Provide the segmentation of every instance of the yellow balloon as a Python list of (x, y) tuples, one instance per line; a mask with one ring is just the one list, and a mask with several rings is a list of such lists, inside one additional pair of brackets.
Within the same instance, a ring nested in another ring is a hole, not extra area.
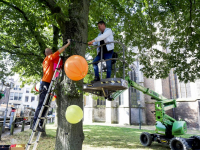
[(66, 116), (67, 121), (72, 124), (75, 124), (81, 121), (83, 117), (83, 112), (81, 108), (79, 106), (75, 105), (71, 105), (67, 108), (66, 112), (65, 116)]

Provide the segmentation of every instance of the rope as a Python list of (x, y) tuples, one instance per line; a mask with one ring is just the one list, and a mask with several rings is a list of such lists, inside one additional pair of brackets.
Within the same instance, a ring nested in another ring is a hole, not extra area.
[(79, 43), (88, 45), (89, 44), (81, 41), (77, 41), (73, 39), (70, 39), (71, 42)]

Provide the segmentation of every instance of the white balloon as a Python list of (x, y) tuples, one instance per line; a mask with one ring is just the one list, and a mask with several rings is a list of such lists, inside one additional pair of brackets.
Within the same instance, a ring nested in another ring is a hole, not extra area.
[(40, 82), (38, 82), (35, 87), (35, 89), (38, 93), (39, 92), (40, 84)]

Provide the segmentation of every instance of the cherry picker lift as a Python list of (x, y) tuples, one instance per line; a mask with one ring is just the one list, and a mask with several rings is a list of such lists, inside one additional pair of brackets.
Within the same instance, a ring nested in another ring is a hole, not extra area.
[[(156, 133), (152, 134), (145, 132), (141, 133), (140, 138), (140, 143), (144, 146), (149, 146), (153, 143), (151, 142), (156, 142), (170, 146), (171, 150), (190, 150), (188, 149), (196, 150), (200, 150), (200, 136), (193, 136), (189, 138), (186, 138), (178, 137), (187, 133), (187, 126), (185, 121), (178, 121), (166, 114), (166, 111), (173, 108), (177, 107), (175, 99), (168, 99), (152, 90), (148, 88), (146, 88), (138, 84), (130, 79), (129, 76), (125, 77), (125, 47), (122, 43), (118, 42), (114, 42), (114, 43), (118, 43), (122, 45), (123, 49), (123, 61), (118, 58), (114, 58), (108, 59), (111, 60), (119, 60), (124, 63), (123, 64), (123, 78), (116, 78), (116, 68), (115, 71), (115, 77), (113, 78), (106, 79), (102, 79), (102, 62), (104, 61), (108, 61), (108, 60), (104, 60), (102, 59), (103, 53), (102, 55), (103, 50), (101, 50), (101, 60), (99, 61), (101, 64), (101, 80), (91, 84), (86, 84), (83, 86), (83, 90), (90, 93), (94, 94), (98, 96), (102, 96), (109, 100), (114, 100), (120, 95), (127, 89), (131, 87), (132, 87), (148, 95), (153, 99), (156, 101), (155, 104), (155, 111), (154, 111), (156, 119), (155, 130)], [(103, 47), (103, 45), (102, 45), (98, 47)], [(109, 43), (104, 43), (107, 44)]]

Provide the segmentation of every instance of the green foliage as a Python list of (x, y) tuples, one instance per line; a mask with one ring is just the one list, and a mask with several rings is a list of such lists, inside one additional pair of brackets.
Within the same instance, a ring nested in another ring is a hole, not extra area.
[(2, 56), (0, 56), (0, 82), (3, 83), (6, 81), (6, 77), (10, 75), (14, 75), (9, 71), (9, 65), (12, 64), (8, 61), (4, 60)]
[(45, 19), (45, 15), (48, 11), (43, 8), (39, 7), (38, 2), (33, 5), (33, 1), (0, 1), (1, 14), (0, 35), (0, 42), (1, 40), (0, 47), (1, 53), (4, 57), (12, 62), (10, 66), (13, 72), (17, 72), (27, 78), (40, 75), (41, 77), (41, 63), (44, 57), (44, 48), (46, 48), (46, 45), (51, 45), (50, 39), (53, 40), (47, 36), (46, 37), (47, 29), (45, 32), (44, 28), (48, 26)]
[[(169, 72), (171, 68), (174, 68), (174, 73), (176, 73), (179, 79), (179, 80), (187, 82), (190, 81), (194, 81), (200, 77), (198, 70), (199, 70), (199, 21), (198, 17), (200, 12), (199, 13), (200, 4), (199, 2), (191, 1), (174, 0), (168, 1), (164, 0), (160, 0), (152, 3), (154, 1), (148, 1), (149, 5), (148, 10), (145, 6), (146, 12), (150, 18), (152, 19), (148, 21), (157, 28), (158, 32), (150, 28), (150, 31), (154, 38), (148, 42), (153, 44), (149, 48), (141, 50), (141, 63), (145, 66), (142, 70), (147, 77), (151, 77), (155, 75), (158, 78), (163, 78), (167, 77)], [(162, 46), (162, 50), (155, 49), (153, 45), (158, 44)]]
[(98, 99), (101, 100), (105, 100), (105, 98), (100, 96), (92, 95), (92, 99), (97, 101)]
[[(126, 50), (125, 57), (128, 65), (133, 63), (135, 54), (131, 48), (135, 48), (139, 51), (138, 55), (140, 62), (144, 67), (142, 70), (147, 77), (166, 78), (172, 67), (181, 81), (193, 81), (200, 77), (198, 70), (200, 69), (199, 60), (199, 37), (200, 33), (199, 24), (200, 3), (195, 1), (171, 0), (160, 0), (156, 1), (148, 0), (131, 0), (127, 1), (121, 0), (112, 0), (108, 1), (96, 0), (90, 2), (88, 29), (88, 41), (93, 39), (98, 35), (99, 31), (96, 23), (100, 20), (104, 20), (107, 27), (112, 29), (115, 40), (123, 43), (132, 50)], [(0, 54), (2, 58), (10, 60), (9, 65), (12, 72), (16, 72), (23, 76), (22, 82), (29, 83), (40, 79), (42, 75), (42, 62), (44, 58), (44, 48), (53, 46), (53, 25), (59, 28), (61, 32), (65, 31), (62, 22), (69, 21), (68, 15), (71, 1), (63, 0), (55, 1), (55, 5), (52, 9), (42, 0), (35, 1), (31, 0), (24, 1), (10, 0), (0, 0), (0, 9), (1, 13), (0, 18), (1, 22), (0, 27)], [(117, 76), (122, 78), (122, 63), (120, 60), (116, 65), (118, 68)], [(87, 52), (94, 58), (96, 55), (96, 49), (88, 49)], [(115, 44), (115, 51), (118, 52), (123, 49), (119, 44)], [(89, 74), (84, 81), (93, 79), (93, 75)], [(61, 35), (59, 35), (58, 42), (58, 46), (62, 45)], [(8, 66), (2, 63), (0, 67), (5, 70)], [(2, 77), (7, 75), (6, 72), (1, 72)], [(126, 75), (130, 69), (127, 65)], [(122, 53), (119, 53), (119, 58), (122, 58)], [(91, 64), (89, 70), (93, 72)], [(161, 49), (155, 46), (160, 45)]]
[[(199, 71), (199, 29), (199, 18), (198, 20), (200, 3), (195, 1), (169, 0), (162, 0), (156, 1), (148, 0), (134, 1), (128, 0), (130, 1), (111, 1), (103, 3), (102, 1), (95, 1), (91, 2), (90, 17), (90, 21), (93, 25), (97, 18), (107, 21), (107, 26), (112, 28), (115, 33), (115, 39), (123, 42), (128, 47), (137, 47), (139, 51), (140, 62), (144, 67), (142, 70), (147, 77), (166, 78), (168, 75), (171, 68), (174, 68), (174, 73), (176, 73), (180, 80), (185, 82), (192, 81), (200, 77)], [(124, 38), (118, 36), (121, 32), (124, 34)], [(98, 14), (95, 13), (98, 7)], [(94, 35), (89, 32), (89, 36)], [(160, 48), (156, 46), (160, 44)]]

